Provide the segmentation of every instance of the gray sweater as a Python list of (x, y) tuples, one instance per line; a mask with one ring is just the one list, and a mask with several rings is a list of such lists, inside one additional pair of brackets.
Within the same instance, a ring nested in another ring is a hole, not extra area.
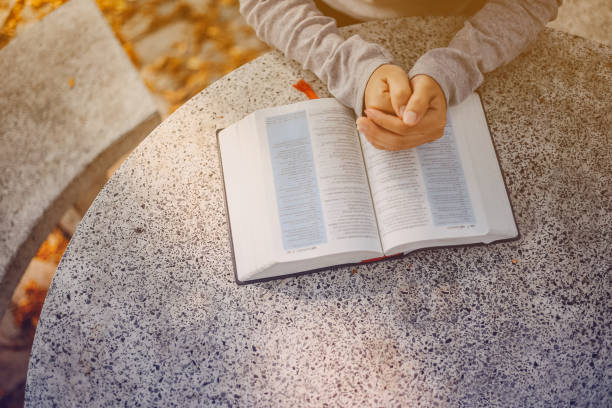
[[(315, 73), (320, 79), (326, 83), (331, 94), (344, 104), (353, 108), (358, 116), (362, 116), (364, 91), (368, 80), (374, 70), (382, 64), (393, 63), (392, 55), (380, 45), (367, 42), (357, 35), (345, 39), (340, 35), (334, 19), (322, 15), (311, 0), (240, 0), (240, 9), (247, 21), (255, 30), (258, 37)], [(483, 74), (509, 62), (525, 50), (547, 23), (555, 18), (560, 0), (489, 0), (481, 9), (465, 22), (464, 26), (453, 38), (448, 47), (430, 50), (418, 59), (409, 73), (410, 78), (420, 73), (428, 75), (436, 80), (444, 92), (449, 104), (456, 104), (473, 92), (483, 82)]]

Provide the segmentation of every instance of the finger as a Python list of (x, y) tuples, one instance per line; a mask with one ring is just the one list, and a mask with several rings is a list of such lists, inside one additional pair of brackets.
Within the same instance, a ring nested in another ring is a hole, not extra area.
[(369, 108), (365, 110), (366, 116), (377, 125), (397, 134), (405, 134), (409, 132), (412, 127), (405, 124), (398, 116), (386, 113), (382, 111), (373, 108)]
[(369, 142), (375, 147), (379, 149), (390, 150), (398, 150), (393, 146), (401, 144), (401, 136), (386, 131), (373, 123), (372, 121), (365, 117), (357, 118), (357, 127), (360, 132), (365, 135)]
[(362, 117), (357, 120), (359, 131), (364, 134), (369, 142), (375, 147), (379, 149), (394, 151), (406, 149), (414, 147), (430, 141), (430, 137), (425, 134), (419, 134), (408, 136), (399, 135), (389, 131), (377, 125), (367, 118)]
[(403, 113), (402, 119), (405, 124), (411, 126), (415, 126), (425, 115), (430, 106), (431, 101), (435, 95), (435, 88), (431, 87), (429, 81), (425, 80), (421, 76), (417, 76), (412, 80), (413, 92)]
[(439, 138), (443, 135), (446, 119), (445, 112), (441, 110), (430, 109), (424, 118), (415, 126), (409, 126), (404, 124), (402, 120), (393, 115), (390, 115), (383, 112), (372, 109), (366, 109), (367, 118), (380, 127), (386, 130), (408, 138), (418, 138), (418, 140), (423, 140), (423, 143), (433, 141)]
[(387, 82), (389, 89), (389, 94), (393, 110), (398, 117), (402, 117), (403, 109), (407, 104), (412, 93), (412, 89), (408, 75), (401, 69), (395, 70), (387, 76)]
[(376, 124), (392, 132), (402, 135), (408, 135), (421, 133), (429, 129), (434, 129), (445, 125), (445, 114), (442, 110), (434, 109), (430, 109), (417, 125), (414, 126), (406, 125), (403, 120), (391, 114), (386, 113), (376, 109), (368, 108), (365, 111), (367, 117)]
[(388, 91), (388, 84), (384, 81), (380, 81), (373, 84), (371, 88), (371, 92), (367, 94), (364, 102), (364, 107), (369, 108), (369, 107), (373, 108), (390, 113), (394, 113), (393, 107), (391, 104), (390, 97)]

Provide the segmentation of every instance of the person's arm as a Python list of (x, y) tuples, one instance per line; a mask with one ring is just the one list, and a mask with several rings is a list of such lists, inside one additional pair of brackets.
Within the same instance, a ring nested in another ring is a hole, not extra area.
[(453, 38), (447, 48), (432, 49), (419, 58), (408, 74), (411, 78), (419, 74), (425, 74), (435, 79), (442, 89), (449, 104), (459, 103), (474, 91), (483, 82), (483, 74), (491, 71), (511, 61), (528, 48), (547, 23), (556, 17), (561, 0), (489, 0), (480, 10), (467, 20), (464, 26)]
[[(547, 22), (555, 18), (561, 0), (490, 0), (474, 15), (454, 37), (448, 47), (431, 50), (418, 59), (409, 74), (412, 86), (412, 93), (405, 108), (400, 115), (390, 115), (377, 109), (365, 109), (366, 116), (357, 120), (358, 127), (376, 147), (392, 150), (397, 150), (409, 148), (435, 140), (442, 136), (446, 118), (446, 105), (459, 103), (473, 92), (483, 82), (483, 75), (510, 61), (527, 49)], [(367, 96), (370, 85), (366, 89), (366, 108), (368, 108)]]
[(382, 47), (365, 41), (356, 35), (346, 39), (340, 35), (334, 18), (323, 16), (311, 0), (284, 0), (280, 1), (248, 0), (240, 0), (240, 10), (248, 24), (254, 28), (257, 36), (273, 47), (281, 51), (288, 57), (301, 63), (303, 68), (313, 71), (328, 86), (329, 92), (344, 104), (353, 108), (358, 116), (362, 116), (363, 104), (363, 97), (368, 80), (375, 69), (392, 61), (392, 55)]

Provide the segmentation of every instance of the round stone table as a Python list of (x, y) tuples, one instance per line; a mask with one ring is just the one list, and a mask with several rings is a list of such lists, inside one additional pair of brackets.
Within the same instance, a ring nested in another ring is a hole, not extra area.
[[(612, 51), (605, 46), (547, 29), (532, 50), (487, 77), (480, 92), (522, 238), (516, 241), (485, 246), (423, 250), (402, 258), (353, 268), (338, 268), (306, 276), (244, 286), (234, 282), (215, 132), (257, 109), (306, 99), (290, 85), (304, 77), (322, 97), (329, 95), (320, 81), (274, 51), (227, 75), (188, 102), (163, 123), (139, 146), (103, 189), (81, 223), (61, 263), (46, 300), (32, 352), (26, 394), (27, 406), (344, 406), (588, 406), (611, 406), (612, 169), (611, 164)], [(383, 43), (406, 69), (427, 49), (445, 45), (463, 23), (457, 18), (411, 18), (346, 27), (345, 32)]]

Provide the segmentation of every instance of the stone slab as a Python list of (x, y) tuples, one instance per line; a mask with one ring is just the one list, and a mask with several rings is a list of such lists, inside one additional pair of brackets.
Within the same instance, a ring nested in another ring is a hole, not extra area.
[[(545, 30), (531, 51), (487, 76), (480, 91), (522, 239), (493, 245), (423, 250), (404, 258), (351, 268), (340, 268), (288, 279), (238, 287), (234, 280), (215, 133), (256, 109), (305, 100), (291, 85), (304, 77), (321, 96), (329, 96), (322, 83), (274, 51), (232, 72), (181, 107), (142, 143), (105, 186), (80, 225), (57, 272), (42, 314), (30, 360), (26, 398), (26, 406), (103, 406), (107, 405), (188, 406), (600, 406), (611, 406), (609, 369), (612, 328), (610, 269), (612, 263), (610, 189), (612, 182), (610, 141), (612, 93), (611, 48), (552, 30)], [(389, 48), (407, 69), (426, 49), (444, 45), (463, 22), (452, 18), (411, 18), (347, 27), (345, 35), (357, 33)]]
[(0, 51), (0, 186), (0, 314), (4, 308), (23, 271), (51, 228), (84, 189), (88, 188), (92, 180), (99, 179), (114, 161), (138, 144), (160, 121), (154, 102), (93, 0), (72, 0), (59, 8), (40, 22), (29, 27)]

